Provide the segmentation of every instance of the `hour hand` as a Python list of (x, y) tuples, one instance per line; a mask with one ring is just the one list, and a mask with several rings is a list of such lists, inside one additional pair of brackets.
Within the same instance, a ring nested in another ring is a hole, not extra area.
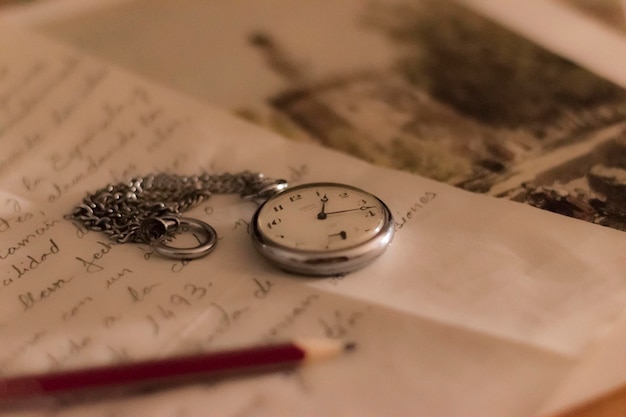
[(328, 201), (328, 199), (326, 195), (324, 195), (320, 200), (322, 203), (321, 211), (317, 214), (317, 218), (320, 220), (322, 220), (326, 219), (327, 215), (327, 213), (325, 213), (325, 205)]

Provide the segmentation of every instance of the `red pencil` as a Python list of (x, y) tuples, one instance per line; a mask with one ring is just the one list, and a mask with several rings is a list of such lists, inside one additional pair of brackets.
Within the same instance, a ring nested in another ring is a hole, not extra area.
[(272, 345), (251, 347), (228, 351), (212, 352), (190, 356), (175, 357), (114, 365), (41, 374), (23, 375), (0, 380), (0, 403), (26, 399), (34, 397), (48, 396), (115, 386), (133, 386), (147, 384), (177, 382), (189, 379), (221, 377), (239, 373), (248, 373), (282, 369), (299, 365), (310, 360), (330, 357), (354, 349), (354, 344), (323, 339), (315, 339)]

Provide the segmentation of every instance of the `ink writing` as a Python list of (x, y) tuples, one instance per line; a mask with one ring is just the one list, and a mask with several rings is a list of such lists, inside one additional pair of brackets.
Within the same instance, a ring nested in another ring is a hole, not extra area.
[(38, 268), (48, 260), (51, 256), (59, 254), (60, 250), (59, 246), (53, 239), (49, 239), (50, 247), (42, 253), (35, 255), (27, 255), (25, 260), (23, 260), (18, 263), (13, 263), (11, 266), (11, 271), (13, 276), (3, 279), (3, 286), (7, 287), (25, 276), (30, 272)]
[(280, 321), (272, 325), (265, 333), (264, 339), (270, 339), (280, 334), (280, 332), (291, 326), (300, 318), (309, 311), (314, 303), (319, 300), (320, 296), (316, 294), (310, 294), (301, 300), (286, 313), (280, 320)]
[(69, 311), (62, 313), (62, 320), (65, 321), (70, 319), (78, 315), (83, 308), (90, 303), (94, 301), (93, 297), (87, 296), (78, 301), (76, 304), (71, 307)]
[(72, 278), (60, 279), (56, 280), (49, 284), (44, 288), (33, 292), (29, 291), (18, 295), (18, 299), (25, 311), (26, 310), (33, 308), (37, 303), (49, 298), (60, 290), (70, 282), (72, 281), (73, 277)]
[(100, 272), (105, 268), (96, 261), (100, 260), (104, 257), (111, 252), (112, 248), (118, 244), (112, 241), (108, 242), (96, 241), (101, 247), (101, 249), (93, 253), (87, 260), (81, 257), (75, 257), (76, 260), (79, 261), (88, 273)]
[(131, 286), (127, 286), (127, 290), (133, 302), (139, 302), (144, 300), (159, 284), (151, 284), (153, 285), (143, 286), (142, 288), (138, 289)]
[(127, 268), (123, 268), (115, 274), (107, 278), (107, 279), (105, 283), (106, 289), (110, 289), (114, 284), (129, 274), (133, 273), (133, 271)]
[(58, 222), (58, 220), (52, 219), (45, 219), (42, 226), (36, 228), (31, 232), (26, 235), (19, 240), (12, 243), (9, 247), (0, 248), (0, 259), (4, 260), (15, 254), (19, 251), (29, 246), (35, 238), (43, 236), (49, 232)]
[(400, 213), (399, 220), (395, 220), (394, 225), (396, 231), (402, 229), (406, 224), (412, 220), (415, 214), (419, 211), (423, 209), (428, 205), (436, 198), (437, 194), (433, 192), (426, 192), (421, 196), (420, 196), (419, 200), (412, 205), (404, 212)]

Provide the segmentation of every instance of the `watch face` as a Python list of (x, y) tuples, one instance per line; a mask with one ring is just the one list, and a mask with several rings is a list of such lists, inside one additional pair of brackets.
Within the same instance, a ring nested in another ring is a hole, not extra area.
[[(253, 220), (254, 238), (260, 246), (261, 252), (286, 269), (294, 269), (284, 263), (302, 263), (307, 273), (323, 275), (342, 271), (341, 263), (353, 264), (357, 258), (368, 260), (380, 254), (390, 242), (393, 231), (390, 212), (383, 202), (371, 194), (357, 188), (341, 184), (329, 183), (314, 183), (289, 188), (266, 201), (258, 210)], [(350, 269), (355, 269), (351, 264)]]

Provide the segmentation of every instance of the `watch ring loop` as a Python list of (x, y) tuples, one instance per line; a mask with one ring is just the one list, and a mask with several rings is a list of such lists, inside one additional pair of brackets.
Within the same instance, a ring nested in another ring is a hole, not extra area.
[[(217, 243), (217, 234), (214, 228), (205, 222), (197, 219), (185, 217), (180, 217), (177, 221), (175, 232), (192, 232), (201, 242), (196, 246), (185, 248), (173, 247), (166, 244), (167, 238), (153, 242), (154, 251), (165, 257), (182, 260), (188, 260), (200, 258), (210, 253), (214, 248)], [(196, 236), (197, 232), (200, 236)]]

